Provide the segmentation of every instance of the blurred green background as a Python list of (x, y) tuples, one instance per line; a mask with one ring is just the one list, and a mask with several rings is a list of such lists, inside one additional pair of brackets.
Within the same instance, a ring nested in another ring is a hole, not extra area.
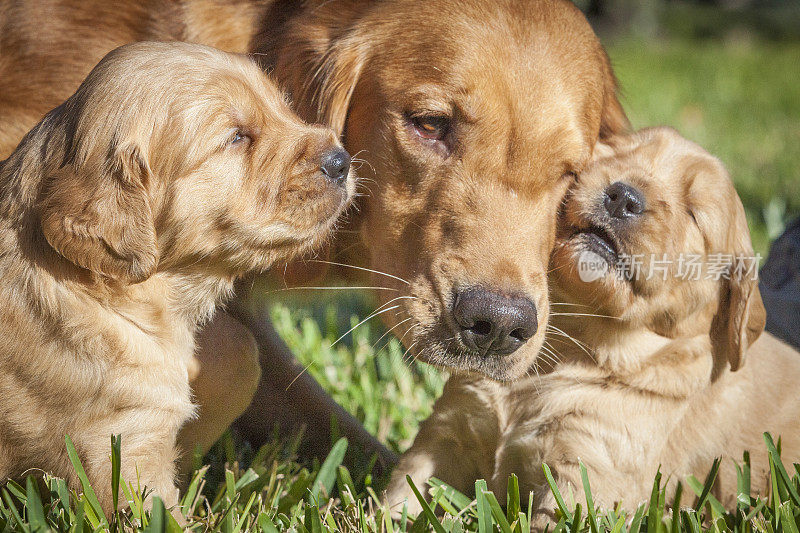
[(769, 242), (781, 233), (786, 222), (800, 213), (800, 1), (755, 2), (744, 0), (723, 0), (712, 2), (593, 0), (577, 3), (587, 14), (607, 47), (622, 90), (622, 101), (635, 128), (663, 124), (673, 126), (688, 138), (702, 145), (726, 164), (745, 206), (756, 251), (766, 256)]
[[(746, 209), (756, 251), (766, 257), (769, 242), (781, 233), (787, 221), (800, 213), (800, 2), (749, 2), (742, 0), (712, 3), (606, 1), (580, 2), (608, 49), (622, 88), (622, 101), (635, 127), (669, 124), (722, 159), (730, 171)], [(446, 377), (440, 370), (409, 360), (397, 340), (385, 335), (379, 317), (368, 321), (331, 348), (331, 343), (376, 308), (370, 296), (353, 291), (296, 291), (281, 293), (279, 304), (273, 303), (272, 316), (280, 333), (314, 377), (373, 433), (394, 450), (401, 451), (410, 446), (420, 421), (427, 417)]]

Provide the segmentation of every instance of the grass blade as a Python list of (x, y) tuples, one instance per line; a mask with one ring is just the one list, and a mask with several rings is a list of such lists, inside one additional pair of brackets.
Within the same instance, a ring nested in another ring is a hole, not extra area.
[(784, 533), (799, 533), (797, 525), (792, 509), (792, 507), (789, 502), (787, 502), (780, 506), (780, 521), (783, 528)]
[(5, 500), (12, 515), (12, 517), (16, 522), (21, 531), (30, 532), (30, 528), (20, 515), (15, 505), (9, 492), (4, 489), (2, 492), (2, 495)]
[(783, 465), (780, 455), (774, 444), (772, 437), (769, 433), (764, 433), (763, 437), (767, 445), (768, 451), (772, 455), (775, 466), (784, 487), (795, 506), (800, 506), (800, 497)]
[(320, 512), (319, 508), (315, 505), (310, 505), (306, 507), (305, 516), (305, 523), (304, 523), (306, 530), (310, 533), (322, 533), (322, 525), (320, 517)]
[(654, 479), (649, 506), (647, 525), (647, 529), (648, 533), (658, 533), (658, 529), (661, 523), (662, 513), (663, 509), (660, 504), (661, 487), (660, 482), (662, 477), (659, 466)]
[(516, 475), (512, 473), (509, 477), (507, 484), (507, 510), (506, 515), (509, 522), (513, 522), (521, 511), (519, 487), (518, 479)]
[(317, 503), (323, 488), (326, 495), (330, 495), (334, 486), (338, 467), (342, 464), (348, 445), (348, 440), (342, 436), (334, 445), (322, 465), (315, 479), (311, 493), (312, 501)]
[(491, 515), (491, 507), (485, 496), (488, 492), (488, 488), (485, 480), (477, 480), (475, 483), (475, 488), (478, 523), (478, 533), (493, 533)]
[(454, 506), (460, 510), (462, 510), (470, 506), (472, 502), (470, 498), (451, 486), (436, 478), (431, 478), (428, 482), (431, 486), (436, 488), (441, 487), (444, 489), (444, 495)]
[(513, 533), (509, 522), (499, 503), (494, 494), (490, 491), (486, 491), (484, 495), (490, 507), (492, 516), (493, 516), (501, 532), (502, 533)]
[[(713, 508), (715, 513), (724, 514), (725, 510), (724, 506), (712, 495), (707, 492), (703, 498), (703, 504), (708, 503)], [(694, 476), (687, 476), (687, 483), (699, 498), (703, 496), (705, 485), (700, 483)], [(700, 507), (699, 502), (694, 507), (698, 512), (702, 512), (704, 505)]]
[(675, 492), (675, 495), (673, 499), (672, 507), (673, 511), (672, 516), (671, 533), (680, 533), (680, 506), (683, 489), (682, 482), (678, 481)]
[(278, 529), (273, 522), (265, 512), (259, 514), (257, 522), (258, 526), (262, 533), (279, 533)]
[[(710, 496), (710, 492), (716, 480), (720, 465), (720, 459), (718, 457), (713, 461), (711, 469), (708, 474), (697, 502), (695, 506), (698, 512), (702, 510)], [(721, 506), (724, 514), (724, 507)]]
[(30, 475), (26, 479), (26, 500), (25, 505), (28, 521), (32, 531), (44, 531), (49, 530), (49, 526), (45, 518), (42, 502), (34, 479)]
[(83, 490), (84, 495), (93, 512), (103, 525), (108, 526), (108, 521), (104, 513), (97, 497), (89, 481), (70, 436), (66, 434), (65, 440), (68, 456), (79, 479)]
[(201, 490), (204, 483), (205, 476), (208, 470), (209, 466), (204, 466), (195, 472), (189, 485), (185, 492), (181, 502), (181, 511), (184, 517), (188, 518), (195, 514), (197, 507), (200, 503)]
[(598, 533), (599, 527), (589, 481), (587, 469), (583, 463), (579, 460), (579, 465), (584, 492), (587, 504), (587, 511), (591, 533)]
[(547, 482), (556, 500), (557, 506), (561, 513), (565, 518), (570, 516), (568, 509), (552, 475), (549, 467), (544, 463), (542, 463), (544, 474)]
[(152, 500), (152, 510), (149, 523), (144, 530), (145, 533), (165, 533), (166, 529), (166, 510), (162, 500), (156, 496)]
[(113, 522), (111, 528), (112, 533), (116, 532), (119, 521), (119, 491), (120, 481), (121, 459), (121, 435), (111, 435), (111, 462), (112, 466), (111, 479), (112, 498), (113, 510)]
[(408, 474), (406, 477), (407, 482), (410, 486), (414, 494), (421, 505), (423, 510), (423, 513), (433, 528), (438, 533), (446, 533), (446, 531), (435, 515), (434, 511), (431, 508), (428, 503), (423, 497), (413, 482), (413, 481)]

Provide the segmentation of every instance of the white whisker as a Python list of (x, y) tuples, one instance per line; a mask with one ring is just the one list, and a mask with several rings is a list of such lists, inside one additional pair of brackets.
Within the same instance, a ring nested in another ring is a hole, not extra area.
[(313, 360), (307, 364), (303, 369), (287, 386), (284, 391), (284, 392), (289, 390), (289, 389), (293, 384), (295, 382), (314, 364)]
[[(400, 359), (404, 362), (406, 362), (406, 356), (410, 351), (419, 341), (417, 340), (409, 346)], [(410, 361), (406, 363), (410, 365), (414, 361)]]
[(586, 345), (563, 331), (556, 327), (551, 324), (547, 324), (547, 328), (554, 330), (558, 334), (559, 334), (569, 339), (573, 342), (580, 348), (594, 361), (595, 359), (592, 353), (588, 350)]
[(338, 338), (331, 344), (331, 348), (337, 344), (341, 340), (350, 333), (363, 324), (369, 320), (391, 310), (395, 309), (400, 308), (400, 305), (396, 305), (379, 311), (374, 312), (358, 323)]
[(347, 286), (335, 287), (313, 286), (300, 286), (296, 287), (287, 287), (270, 291), (270, 293), (299, 290), (371, 290), (378, 290), (399, 291), (400, 289), (388, 287), (372, 286)]
[(405, 323), (413, 319), (411, 316), (399, 322), (390, 328), (378, 338), (372, 346), (373, 350), (377, 344), (393, 330), (404, 323)]
[(577, 316), (590, 317), (607, 318), (616, 320), (620, 320), (622, 318), (608, 315), (603, 315), (587, 313), (564, 313), (556, 312), (551, 314), (551, 316)]
[(363, 267), (342, 263), (323, 260), (314, 259), (310, 259), (309, 262), (316, 262), (355, 269), (373, 273), (385, 276), (402, 282), (408, 285), (411, 283), (397, 276), (383, 272)]

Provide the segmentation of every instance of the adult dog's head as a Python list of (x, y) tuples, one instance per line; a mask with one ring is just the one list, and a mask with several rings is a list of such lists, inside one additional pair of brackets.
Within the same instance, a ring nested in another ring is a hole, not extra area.
[(757, 268), (743, 206), (721, 162), (668, 127), (645, 129), (633, 135), (613, 138), (609, 145), (598, 146), (597, 157), (570, 190), (564, 204), (551, 265), (554, 291), (558, 297), (584, 306), (575, 312), (615, 316), (619, 320), (601, 325), (607, 332), (620, 324), (629, 329), (644, 329), (672, 339), (708, 334), (717, 361), (736, 370), (741, 366), (746, 350), (764, 330), (765, 314), (756, 279)]
[(273, 45), (275, 75), (286, 84), (303, 118), (328, 123), (344, 137), (346, 148), (366, 161), (361, 173), (377, 180), (364, 202), (361, 235), (370, 252), (371, 267), (408, 281), (381, 276), (374, 278), (382, 285), (390, 284), (401, 292), (380, 292), (388, 309), (397, 304), (403, 312), (383, 314), (391, 326), (403, 322), (412, 329), (397, 328), (412, 354), (433, 363), (482, 372), (500, 381), (522, 376), (539, 350), (549, 313), (546, 271), (554, 236), (557, 207), (574, 173), (583, 168), (599, 136), (625, 129), (627, 121), (615, 95), (615, 83), (606, 55), (582, 14), (567, 1), (405, 0), (390, 1), (344, 0), (309, 2), (292, 17)]
[(43, 236), (58, 254), (85, 270), (126, 283), (141, 282), (157, 272), (179, 272), (190, 276), (228, 279), (252, 269), (265, 268), (319, 243), (326, 236), (352, 195), (355, 185), (349, 174), (349, 158), (330, 129), (305, 124), (292, 111), (274, 84), (249, 60), (203, 46), (180, 43), (138, 43), (114, 50), (96, 67), (74, 95), (52, 112), (29, 134), (6, 164), (6, 170), (32, 189)]

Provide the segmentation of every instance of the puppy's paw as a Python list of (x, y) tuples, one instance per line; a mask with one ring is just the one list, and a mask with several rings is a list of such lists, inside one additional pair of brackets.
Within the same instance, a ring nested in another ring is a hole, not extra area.
[[(404, 475), (399, 475), (399, 472), (395, 472), (387, 489), (384, 493), (384, 500), (388, 505), (391, 511), (392, 518), (398, 519), (402, 516), (404, 508), (406, 508), (408, 517), (414, 517), (418, 515), (422, 512), (422, 507), (416, 496), (413, 492)], [(415, 481), (416, 488), (425, 487), (424, 483), (420, 484)], [(424, 489), (419, 489), (425, 496)]]

